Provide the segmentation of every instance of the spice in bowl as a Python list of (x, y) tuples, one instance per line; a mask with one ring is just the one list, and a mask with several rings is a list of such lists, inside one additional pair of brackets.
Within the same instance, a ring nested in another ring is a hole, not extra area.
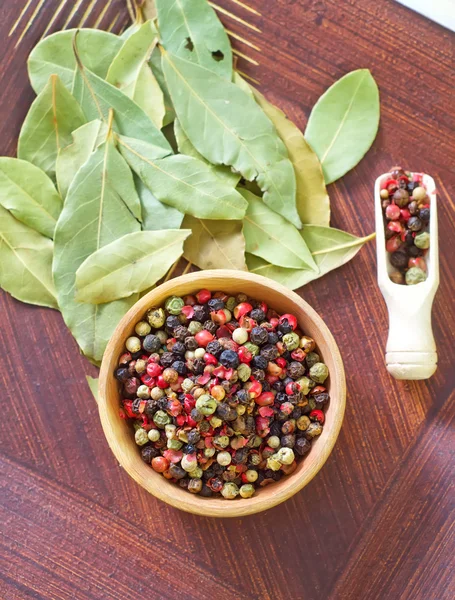
[(252, 497), (257, 489), (278, 481), (295, 470), (298, 462), (310, 451), (312, 440), (322, 432), (329, 395), (324, 384), (329, 374), (317, 351), (314, 340), (301, 332), (294, 314), (277, 314), (264, 303), (239, 293), (236, 297), (204, 289), (193, 295), (168, 298), (163, 307), (151, 308), (135, 326), (134, 334), (125, 341), (125, 351), (120, 357), (115, 376), (121, 385), (121, 417), (131, 421), (135, 431), (134, 437), (143, 459), (152, 469), (189, 492), (206, 497), (219, 496), (229, 500)]
[(390, 279), (395, 283), (399, 284), (414, 285), (425, 281), (427, 277), (427, 266), (426, 257), (430, 244), (430, 200), (424, 183), (422, 174), (405, 171), (400, 167), (393, 167), (388, 177), (382, 181), (380, 191), (385, 227), (386, 248), (390, 263), (394, 270), (389, 275)]

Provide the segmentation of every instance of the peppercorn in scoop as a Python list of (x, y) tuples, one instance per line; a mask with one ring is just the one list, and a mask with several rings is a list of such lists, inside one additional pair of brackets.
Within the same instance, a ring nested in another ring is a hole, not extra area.
[(252, 497), (257, 489), (279, 480), (296, 469), (297, 461), (310, 451), (312, 439), (321, 434), (324, 421), (324, 409), (329, 401), (329, 395), (324, 385), (329, 373), (316, 350), (314, 341), (299, 330), (295, 316), (290, 314), (279, 315), (264, 303), (240, 294), (235, 297), (219, 292), (212, 293), (204, 289), (193, 295), (167, 298), (163, 308), (152, 308), (135, 327), (135, 335), (125, 340), (126, 352), (120, 357), (115, 376), (122, 386), (122, 417), (131, 420), (135, 429), (135, 441), (141, 448), (142, 459), (157, 472), (192, 493), (207, 497), (220, 495), (227, 499)]
[(425, 257), (430, 245), (429, 225), (430, 221), (430, 201), (421, 174), (412, 174), (399, 167), (394, 167), (391, 171), (389, 179), (385, 178), (381, 185), (380, 193), (385, 225), (386, 249), (389, 254), (390, 264), (396, 269), (388, 275), (394, 283), (412, 285), (425, 281), (427, 277), (427, 265)]

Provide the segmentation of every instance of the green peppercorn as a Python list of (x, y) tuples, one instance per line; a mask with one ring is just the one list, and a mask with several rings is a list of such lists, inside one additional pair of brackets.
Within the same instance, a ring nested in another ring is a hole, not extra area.
[(147, 365), (147, 363), (146, 361), (142, 359), (138, 359), (135, 364), (135, 369), (136, 373), (141, 374), (145, 373)]
[(255, 488), (253, 485), (249, 484), (245, 484), (240, 487), (240, 488), (239, 492), (241, 497), (244, 498), (249, 498), (253, 496), (255, 492)]
[(198, 466), (196, 455), (184, 454), (181, 460), (181, 465), (184, 470), (188, 472), (195, 470)]
[(209, 421), (211, 426), (215, 429), (222, 426), (223, 422), (222, 419), (221, 419), (215, 415), (211, 417), (210, 421)]
[(248, 381), (251, 375), (251, 369), (247, 364), (243, 363), (241, 363), (237, 369), (237, 374), (239, 379), (244, 382)]
[(227, 466), (231, 463), (232, 459), (231, 454), (226, 451), (222, 451), (217, 454), (217, 455), (216, 459), (218, 464), (222, 466)]
[(164, 345), (166, 342), (168, 338), (168, 337), (165, 331), (161, 330), (157, 330), (155, 334), (158, 338), (162, 345)]
[(233, 312), (234, 309), (237, 303), (235, 297), (232, 297), (232, 296), (228, 298), (225, 304), (225, 306), (229, 311)]
[(267, 468), (276, 471), (280, 470), (281, 466), (281, 462), (277, 459), (277, 454), (273, 455), (267, 459)]
[(245, 473), (245, 476), (248, 482), (253, 483), (258, 479), (258, 473), (256, 470), (252, 469), (248, 469)]
[(309, 368), (320, 361), (320, 356), (315, 352), (311, 352), (307, 354), (306, 359), (306, 363)]
[(202, 414), (207, 416), (213, 414), (217, 408), (217, 404), (216, 400), (207, 394), (203, 394), (197, 399), (196, 403), (196, 407)]
[(412, 267), (406, 272), (405, 279), (407, 285), (414, 285), (425, 281), (428, 275), (421, 269), (417, 267)]
[(149, 323), (153, 328), (158, 329), (164, 326), (166, 318), (165, 311), (161, 308), (151, 308), (147, 313), (146, 317)]
[(248, 342), (244, 344), (244, 347), (254, 356), (256, 356), (259, 352), (259, 347), (256, 345), (250, 342)]
[(282, 339), (283, 342), (285, 346), (288, 351), (292, 351), (298, 348), (300, 343), (300, 339), (298, 335), (294, 332), (290, 332), (290, 333), (285, 334)]
[(157, 386), (156, 386), (152, 388), (151, 393), (151, 398), (154, 400), (158, 400), (162, 398), (165, 394), (164, 390), (163, 390)]
[(321, 434), (322, 432), (322, 427), (320, 423), (316, 422), (312, 422), (307, 429), (304, 434), (307, 439), (311, 439)]
[(300, 384), (301, 392), (304, 396), (308, 395), (312, 387), (314, 387), (314, 382), (309, 379), (309, 378), (305, 376), (299, 379), (296, 382), (299, 386)]
[(430, 236), (428, 232), (420, 232), (414, 239), (414, 245), (421, 249), (425, 249), (429, 248), (430, 244)]
[[(252, 454), (250, 457), (250, 464), (253, 466), (258, 466), (261, 462), (261, 458), (259, 454)], [(262, 439), (261, 442), (262, 444)], [(261, 439), (260, 437), (259, 439)]]
[(218, 435), (214, 437), (213, 442), (216, 446), (218, 446), (222, 448), (225, 448), (229, 446), (230, 440), (228, 436), (226, 435)]
[(197, 321), (191, 321), (188, 325), (188, 329), (189, 333), (193, 336), (203, 330), (203, 324)]
[(288, 465), (292, 464), (295, 459), (295, 456), (293, 451), (292, 448), (286, 447), (284, 447), (279, 449), (275, 456), (277, 461), (282, 464), (287, 465)]
[(135, 441), (137, 445), (142, 446), (149, 442), (148, 436), (146, 431), (144, 429), (140, 428), (136, 430), (135, 435)]
[(203, 474), (203, 472), (201, 468), (199, 467), (194, 468), (196, 469), (191, 470), (188, 474), (189, 477), (192, 478), (201, 478)]
[(306, 430), (309, 426), (311, 422), (310, 423), (310, 419), (305, 415), (302, 415), (296, 422), (297, 428), (302, 431)]
[(158, 428), (164, 429), (165, 425), (170, 423), (171, 419), (169, 415), (165, 412), (161, 410), (159, 410), (154, 414), (153, 419), (153, 421)]
[(141, 349), (141, 343), (140, 339), (134, 336), (132, 336), (127, 339), (125, 344), (126, 348), (129, 352), (134, 353), (139, 352)]
[(175, 296), (170, 296), (165, 302), (165, 310), (172, 315), (179, 315), (184, 305), (184, 301), (182, 298)]
[(150, 397), (150, 390), (147, 385), (142, 385), (140, 386), (139, 386), (136, 393), (138, 398), (145, 399), (149, 399)]
[(328, 368), (324, 363), (319, 362), (312, 365), (310, 369), (310, 376), (312, 380), (318, 383), (322, 384), (327, 378), (329, 373)]
[(412, 197), (415, 201), (419, 202), (423, 201), (426, 197), (427, 193), (425, 188), (421, 186), (419, 186), (414, 189), (412, 193)]
[(195, 479), (191, 479), (188, 485), (188, 491), (194, 494), (198, 494), (202, 489), (203, 481), (199, 478), (193, 478)]
[(175, 439), (168, 439), (167, 444), (167, 448), (173, 450), (179, 450), (182, 448), (183, 444), (179, 440)]
[(206, 458), (210, 458), (214, 456), (216, 452), (216, 449), (214, 448), (205, 448), (204, 451), (204, 455)]
[(150, 429), (148, 433), (148, 439), (153, 442), (155, 442), (159, 440), (160, 438), (160, 432), (156, 429)]
[(138, 336), (143, 337), (144, 337), (150, 333), (151, 329), (151, 327), (149, 323), (145, 321), (140, 321), (136, 324), (135, 328), (135, 332)]
[(232, 338), (236, 343), (241, 345), (245, 344), (248, 340), (249, 335), (247, 329), (239, 327), (234, 330), (232, 334)]
[(221, 493), (225, 499), (234, 499), (239, 494), (239, 490), (238, 486), (234, 483), (230, 482), (226, 482), (223, 486)]
[(276, 449), (280, 447), (280, 438), (277, 436), (275, 435), (268, 438), (267, 443), (268, 446), (273, 449)]

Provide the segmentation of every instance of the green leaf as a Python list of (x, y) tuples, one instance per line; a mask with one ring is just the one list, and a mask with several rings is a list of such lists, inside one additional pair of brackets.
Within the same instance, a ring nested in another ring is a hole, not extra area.
[(174, 132), (179, 152), (188, 156), (191, 156), (205, 162), (211, 169), (215, 175), (225, 182), (235, 188), (239, 182), (241, 177), (240, 174), (233, 172), (230, 167), (220, 166), (213, 165), (208, 161), (198, 152), (189, 139), (183, 129), (178, 119), (175, 119), (174, 124)]
[(360, 238), (348, 233), (334, 228), (305, 224), (301, 234), (307, 244), (319, 269), (319, 273), (305, 269), (293, 269), (278, 267), (250, 254), (246, 255), (247, 264), (250, 271), (270, 278), (292, 289), (297, 289), (309, 282), (320, 277), (333, 270), (343, 265), (353, 258), (364, 244), (375, 237), (374, 233), (368, 236)]
[(162, 69), (161, 58), (161, 51), (156, 47), (152, 52), (152, 53), (149, 65), (163, 93), (164, 100), (165, 114), (163, 120), (163, 127), (173, 122), (175, 118), (175, 113), (172, 102)]
[(120, 150), (130, 166), (142, 180), (158, 200), (175, 208), (183, 213), (190, 214), (199, 218), (216, 219), (240, 219), (244, 216), (247, 203), (237, 191), (220, 180), (205, 163), (194, 158), (182, 155), (173, 155), (161, 158), (159, 154), (160, 149), (141, 141), (120, 136), (119, 141)]
[(133, 216), (125, 203), (123, 195), (125, 186), (117, 169), (116, 150), (111, 137), (95, 151), (80, 169), (71, 185), (61, 214), (56, 227), (53, 269), (54, 279), (58, 295), (59, 305), (66, 323), (72, 332), (84, 354), (96, 362), (100, 361), (107, 343), (119, 320), (136, 300), (137, 296), (99, 306), (77, 303), (74, 297), (76, 271), (86, 258), (104, 246), (129, 233), (139, 231), (140, 225)]
[(247, 252), (254, 254), (283, 267), (296, 268), (309, 268), (317, 272), (318, 270), (309, 250), (299, 231), (295, 227), (265, 205), (262, 200), (247, 190), (239, 190), (248, 203), (247, 211), (244, 221), (244, 233)]
[(141, 231), (128, 234), (99, 249), (87, 258), (78, 269), (76, 273), (76, 300), (80, 302), (87, 302), (97, 304), (108, 302), (133, 295), (149, 288), (160, 279), (183, 253), (183, 242), (190, 234), (191, 230), (163, 230), (161, 231)]
[(55, 164), (58, 152), (72, 141), (71, 133), (86, 122), (85, 118), (80, 106), (56, 75), (51, 75), (48, 83), (32, 104), (21, 128), (18, 145), (18, 158), (28, 161), (45, 171), (51, 178), (55, 178)]
[(252, 91), (257, 102), (272, 122), (286, 147), (296, 175), (297, 191), (296, 199), (298, 213), (303, 223), (329, 226), (330, 218), (330, 200), (327, 191), (321, 166), (318, 157), (306, 141), (303, 134), (293, 122), (277, 107), (268, 102), (259, 91), (252, 87)]
[(98, 401), (98, 392), (99, 382), (98, 378), (94, 378), (90, 376), (86, 375), (86, 380), (88, 384), (94, 398), (97, 403)]
[(184, 130), (194, 146), (210, 163), (230, 165), (247, 180), (257, 179), (258, 185), (264, 193), (264, 202), (273, 210), (280, 214), (300, 228), (301, 223), (297, 213), (295, 199), (296, 182), (293, 167), (287, 156), (287, 151), (271, 122), (250, 96), (236, 85), (197, 65), (163, 51), (163, 69), (177, 115)]
[(110, 110), (114, 110), (114, 129), (119, 133), (149, 142), (161, 148), (171, 154), (171, 149), (167, 141), (161, 132), (146, 114), (134, 101), (119, 90), (90, 71), (78, 60), (77, 62), (79, 69), (74, 88), (74, 95), (78, 100), (87, 118), (91, 120), (100, 119), (107, 122)]
[(157, 199), (137, 175), (134, 178), (136, 189), (140, 199), (142, 210), (142, 229), (150, 231), (168, 229), (180, 229), (184, 216), (184, 214), (172, 207), (162, 203)]
[(230, 81), (232, 77), (232, 52), (228, 36), (217, 16), (206, 0), (156, 0), (160, 37), (163, 45), (166, 49), (174, 54), (208, 69)]
[(52, 267), (53, 241), (15, 219), (8, 210), (0, 206), (0, 286), (18, 300), (28, 303), (58, 309), (55, 287), (52, 278)]
[(66, 196), (70, 185), (80, 167), (88, 160), (90, 156), (106, 137), (106, 125), (99, 120), (94, 120), (80, 127), (72, 133), (73, 142), (69, 145), (61, 149), (57, 157), (56, 166), (56, 175), (58, 188), (63, 200)]
[(184, 243), (184, 257), (189, 261), (202, 269), (233, 269), (246, 270), (245, 255), (245, 242), (242, 231), (242, 221), (223, 221), (198, 219), (186, 214), (182, 227), (192, 230), (192, 234)]
[(0, 157), (0, 203), (4, 208), (9, 210), (15, 218), (49, 238), (53, 237), (56, 223), (62, 208), (62, 201), (55, 188), (53, 183), (43, 171), (29, 162), (9, 157)]
[(330, 87), (321, 97), (312, 110), (305, 133), (305, 138), (319, 157), (323, 170), (326, 183), (330, 183), (341, 177), (361, 160), (374, 141), (378, 129), (380, 113), (379, 94), (377, 85), (369, 70), (365, 69), (360, 69), (347, 74)]
[(101, 78), (105, 78), (110, 64), (122, 45), (122, 41), (117, 35), (94, 29), (83, 29), (79, 30), (71, 29), (52, 34), (39, 42), (31, 52), (28, 59), (28, 70), (31, 84), (35, 92), (39, 94), (47, 84), (50, 76), (54, 74), (58, 75), (67, 89), (72, 93), (77, 69), (73, 48), (73, 41), (74, 35), (78, 30), (78, 49), (82, 63), (91, 71)]
[(109, 69), (106, 80), (136, 102), (150, 118), (158, 129), (162, 127), (165, 110), (163, 93), (148, 63), (152, 52), (157, 42), (157, 32), (151, 21), (147, 21), (127, 39), (114, 59)]

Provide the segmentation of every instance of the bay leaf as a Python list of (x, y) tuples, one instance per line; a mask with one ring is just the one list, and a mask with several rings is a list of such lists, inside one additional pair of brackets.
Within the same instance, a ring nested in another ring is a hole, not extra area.
[(141, 231), (128, 234), (104, 246), (92, 254), (81, 264), (76, 273), (76, 301), (100, 304), (128, 297), (149, 288), (165, 275), (174, 262), (183, 254), (183, 242), (190, 235), (191, 230), (172, 230)]
[(134, 178), (136, 190), (140, 199), (142, 211), (142, 229), (150, 231), (168, 229), (180, 229), (184, 216), (180, 211), (159, 201), (136, 174)]
[(106, 345), (119, 320), (137, 299), (137, 295), (100, 306), (80, 303), (75, 300), (75, 283), (76, 271), (86, 258), (104, 246), (128, 233), (139, 231), (140, 225), (130, 212), (123, 199), (124, 185), (116, 168), (117, 161), (111, 159), (117, 151), (110, 135), (106, 142), (95, 151), (77, 173), (69, 189), (55, 232), (53, 272), (60, 307), (64, 320), (76, 339), (83, 353), (97, 364), (101, 359)]
[(155, 0), (142, 0), (141, 2), (140, 9), (143, 15), (144, 19), (149, 20), (154, 20), (157, 16), (157, 12)]
[(270, 278), (292, 289), (297, 289), (309, 282), (320, 277), (333, 270), (345, 264), (355, 256), (364, 244), (375, 237), (375, 233), (361, 238), (335, 228), (312, 225), (304, 225), (301, 234), (308, 246), (319, 269), (319, 273), (305, 269), (295, 269), (283, 268), (269, 263), (251, 254), (246, 255), (247, 264), (250, 271)]
[(161, 129), (165, 112), (163, 93), (148, 63), (152, 52), (157, 42), (157, 33), (156, 29), (151, 21), (146, 21), (137, 31), (132, 33), (122, 46), (109, 68), (106, 80), (136, 102), (150, 118), (158, 129)]
[(194, 158), (183, 155), (173, 155), (162, 158), (159, 153), (160, 149), (142, 141), (120, 136), (119, 141), (119, 148), (129, 165), (151, 191), (158, 200), (175, 208), (183, 213), (192, 215), (200, 218), (237, 220), (243, 218), (247, 203), (237, 191), (220, 180), (205, 163)]
[(0, 205), (0, 286), (15, 298), (23, 302), (58, 309), (56, 293), (52, 277), (53, 241), (15, 219), (10, 212)]
[(208, 69), (230, 81), (232, 77), (232, 52), (228, 36), (216, 13), (206, 0), (156, 0), (156, 5), (161, 42), (165, 49), (174, 54)]
[(380, 113), (379, 94), (377, 84), (368, 69), (360, 69), (351, 72), (340, 79), (323, 94), (312, 109), (305, 133), (305, 138), (320, 159), (326, 183), (329, 184), (342, 176), (359, 162), (373, 143), (378, 129)]
[(306, 244), (299, 231), (284, 218), (267, 207), (262, 200), (247, 190), (240, 190), (241, 195), (248, 201), (248, 206), (244, 221), (244, 233), (246, 245), (246, 251), (261, 257), (279, 266), (291, 268), (308, 268), (318, 273), (317, 267)]
[(161, 51), (156, 47), (152, 52), (150, 62), (149, 60), (149, 65), (163, 93), (165, 113), (163, 120), (163, 128), (173, 122), (175, 118), (175, 113), (172, 102), (162, 69), (161, 58)]
[(70, 185), (80, 167), (85, 163), (96, 148), (106, 138), (106, 125), (101, 121), (97, 119), (81, 126), (72, 133), (72, 143), (59, 151), (56, 162), (56, 178), (59, 191), (63, 199), (66, 197)]
[(207, 160), (216, 165), (230, 165), (247, 180), (257, 179), (257, 183), (264, 193), (264, 202), (273, 210), (280, 214), (300, 228), (301, 223), (297, 213), (295, 197), (296, 187), (295, 175), (285, 147), (271, 122), (250, 96), (233, 83), (196, 64), (163, 51), (162, 65), (176, 113), (185, 132), (194, 146)]
[(231, 186), (236, 187), (239, 182), (241, 177), (240, 174), (234, 172), (228, 167), (220, 165), (213, 165), (204, 158), (196, 149), (193, 145), (184, 131), (178, 119), (175, 119), (174, 124), (174, 131), (178, 149), (180, 153), (196, 158), (206, 163), (210, 167), (214, 174)]
[(0, 157), (0, 203), (4, 208), (9, 210), (14, 217), (38, 232), (48, 237), (53, 238), (56, 223), (62, 208), (62, 201), (55, 188), (53, 183), (43, 171), (29, 162), (9, 157)]
[(75, 51), (78, 69), (73, 92), (88, 120), (99, 119), (107, 122), (110, 110), (114, 110), (114, 130), (119, 133), (147, 141), (161, 148), (169, 153), (172, 151), (166, 139), (145, 112), (130, 98), (111, 84), (101, 79), (84, 66), (79, 57), (77, 47), (78, 42), (75, 38)]
[(51, 178), (55, 178), (55, 165), (58, 152), (72, 141), (71, 133), (86, 122), (84, 115), (78, 103), (56, 75), (51, 75), (48, 83), (34, 101), (24, 121), (20, 132), (18, 144), (18, 158), (25, 160), (35, 165), (47, 173)]
[(253, 89), (253, 87), (248, 84), (246, 80), (235, 70), (234, 69), (233, 76), (233, 82), (252, 98), (254, 98)]
[(184, 257), (190, 262), (202, 269), (233, 269), (246, 270), (245, 255), (245, 242), (242, 230), (242, 221), (205, 220), (186, 215), (181, 227), (192, 230), (191, 236), (186, 239), (184, 246)]
[(277, 107), (268, 102), (260, 92), (251, 86), (252, 91), (256, 101), (272, 122), (286, 147), (295, 172), (297, 187), (296, 201), (297, 208), (301, 221), (305, 224), (313, 224), (325, 226), (329, 226), (330, 220), (330, 202), (325, 183), (321, 165), (317, 156), (305, 139), (303, 134), (295, 124)]
[(114, 34), (95, 29), (71, 29), (52, 34), (39, 42), (30, 53), (28, 60), (28, 71), (32, 87), (38, 95), (47, 84), (50, 76), (54, 74), (59, 76), (63, 84), (72, 93), (77, 69), (76, 61), (73, 50), (73, 41), (74, 35), (78, 30), (78, 49), (81, 61), (88, 69), (101, 78), (105, 78), (110, 64), (122, 45), (122, 40)]
[(99, 382), (98, 378), (94, 378), (90, 376), (86, 375), (86, 380), (89, 386), (91, 392), (96, 402), (98, 402), (98, 390)]

